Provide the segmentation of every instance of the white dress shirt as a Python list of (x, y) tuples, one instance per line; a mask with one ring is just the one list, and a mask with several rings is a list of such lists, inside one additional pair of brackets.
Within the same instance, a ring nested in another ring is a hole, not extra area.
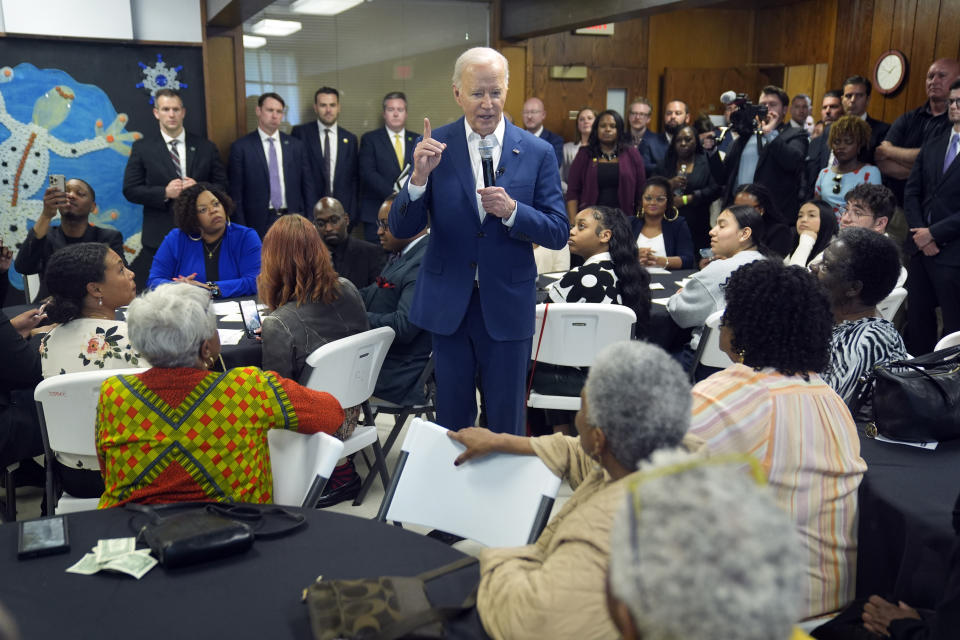
[[(269, 173), (270, 144), (267, 140), (272, 138), (274, 141), (273, 145), (276, 150), (280, 186), (282, 197), (282, 201), (281, 208), (287, 208), (287, 203), (285, 193), (285, 183), (283, 165), (283, 155), (282, 146), (279, 129), (271, 136), (258, 127), (258, 133), (259, 133), (266, 160)], [(268, 194), (269, 192), (269, 180), (268, 182)]]

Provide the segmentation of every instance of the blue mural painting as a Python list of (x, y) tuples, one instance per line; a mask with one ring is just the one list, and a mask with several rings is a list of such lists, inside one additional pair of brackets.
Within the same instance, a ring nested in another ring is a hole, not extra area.
[[(117, 229), (124, 235), (126, 259), (129, 264), (139, 252), (142, 207), (128, 202), (122, 195), (123, 174), (132, 142), (142, 136), (139, 132), (126, 132), (127, 116), (117, 112), (107, 94), (95, 85), (78, 83), (69, 74), (57, 69), (39, 69), (27, 62), (11, 67), (0, 67), (0, 236), (6, 246), (18, 248), (42, 210), (42, 200), (50, 174), (64, 174), (66, 178), (79, 177), (88, 182), (96, 192), (97, 207), (89, 219), (93, 225)], [(15, 287), (22, 289), (22, 278), (12, 266), (8, 276)]]

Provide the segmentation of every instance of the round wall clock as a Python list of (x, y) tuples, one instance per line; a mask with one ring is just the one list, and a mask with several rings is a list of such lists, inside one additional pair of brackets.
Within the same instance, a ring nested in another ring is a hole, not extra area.
[(875, 66), (873, 79), (875, 90), (884, 95), (891, 95), (900, 89), (907, 75), (907, 61), (903, 53), (898, 50), (889, 50), (879, 56)]

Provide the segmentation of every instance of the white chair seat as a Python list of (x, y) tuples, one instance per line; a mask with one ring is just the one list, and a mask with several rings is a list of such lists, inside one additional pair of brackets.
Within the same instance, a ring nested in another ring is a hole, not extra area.
[(351, 436), (351, 437), (343, 441), (343, 456), (350, 455), (372, 445), (379, 440), (376, 426), (370, 426), (358, 425)]
[(581, 399), (577, 396), (567, 396), (545, 395), (539, 394), (535, 392), (531, 392), (527, 405), (532, 408), (540, 408), (573, 411), (579, 411), (581, 404)]

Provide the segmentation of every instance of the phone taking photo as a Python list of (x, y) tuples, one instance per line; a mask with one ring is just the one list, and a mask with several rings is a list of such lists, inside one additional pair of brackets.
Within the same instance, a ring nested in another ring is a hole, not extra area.
[(261, 327), (261, 320), (256, 301), (252, 299), (240, 300), (240, 308), (247, 336), (251, 338), (257, 337), (256, 331)]
[(50, 188), (51, 187), (61, 192), (65, 192), (65, 176), (62, 174), (51, 174), (49, 177)]

